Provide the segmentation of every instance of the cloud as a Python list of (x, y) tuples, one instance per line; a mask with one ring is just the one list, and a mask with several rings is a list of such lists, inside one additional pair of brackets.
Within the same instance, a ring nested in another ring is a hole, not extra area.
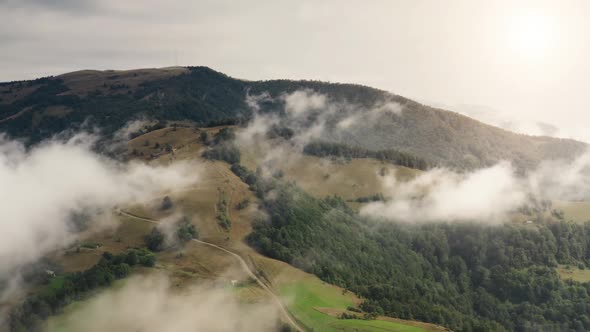
[(526, 196), (523, 191), (515, 182), (514, 172), (508, 164), (503, 163), (486, 169), (479, 170), (469, 174), (460, 174), (444, 169), (437, 169), (426, 172), (407, 182), (398, 181), (394, 175), (387, 176), (384, 181), (385, 195), (391, 198), (386, 202), (372, 202), (361, 209), (361, 215), (411, 222), (428, 222), (458, 220), (489, 221), (500, 221), (506, 212), (517, 208), (525, 202)]
[[(507, 161), (470, 173), (459, 173), (446, 169), (433, 169), (409, 181), (397, 181), (394, 175), (385, 177), (383, 182), (384, 194), (390, 199), (385, 202), (373, 202), (362, 208), (361, 215), (410, 222), (428, 222), (464, 220), (483, 222), (504, 222), (507, 214), (525, 205), (534, 204), (540, 200), (574, 200), (590, 198), (590, 153), (578, 158), (573, 164), (562, 161), (545, 161), (535, 170), (524, 176), (516, 174), (515, 170)], [(278, 97), (281, 108), (272, 112), (261, 112), (260, 102), (277, 101), (267, 94), (247, 99), (255, 114), (250, 124), (238, 132), (238, 144), (245, 148), (256, 146), (263, 174), (272, 175), (284, 165), (295, 162), (296, 158), (300, 158), (303, 147), (312, 140), (345, 141), (353, 133), (359, 133), (378, 125), (386, 117), (403, 117), (403, 105), (386, 99), (376, 101), (373, 105), (365, 106), (332, 99), (311, 90), (301, 90)], [(293, 129), (294, 136), (286, 143), (269, 140), (265, 134), (275, 126), (284, 126)], [(545, 126), (544, 131), (552, 131), (551, 127)]]
[(337, 124), (337, 128), (343, 131), (356, 127), (367, 126), (367, 125), (372, 126), (377, 125), (384, 115), (402, 115), (403, 107), (399, 103), (390, 101), (381, 101), (376, 103), (368, 111), (362, 112), (357, 112), (342, 119)]
[[(254, 136), (266, 133), (274, 126), (284, 126), (292, 129), (294, 134), (290, 141), (301, 148), (312, 140), (317, 139), (326, 139), (341, 136), (354, 127), (364, 127), (377, 125), (384, 116), (401, 116), (403, 112), (403, 106), (386, 98), (375, 101), (371, 106), (366, 106), (348, 102), (344, 100), (334, 100), (325, 95), (309, 89), (304, 89), (281, 95), (273, 99), (267, 92), (255, 96), (247, 95), (246, 102), (254, 113), (254, 118), (246, 128), (241, 131), (240, 139), (250, 143)], [(260, 103), (279, 100), (280, 109), (269, 112), (262, 113)]]
[(325, 95), (316, 93), (310, 90), (300, 90), (287, 94), (283, 95), (282, 98), (285, 103), (285, 111), (291, 116), (297, 118), (305, 116), (309, 111), (316, 110), (322, 110), (326, 108), (327, 98)]
[[(279, 95), (273, 98), (266, 92), (256, 95), (246, 95), (246, 102), (253, 112), (254, 116), (247, 126), (238, 130), (236, 142), (242, 149), (247, 149), (256, 154), (264, 175), (271, 175), (283, 165), (294, 162), (300, 157), (304, 147), (310, 142), (316, 140), (338, 141), (353, 129), (363, 130), (369, 127), (377, 125), (384, 116), (401, 116), (403, 112), (403, 106), (386, 98), (375, 101), (373, 105), (366, 106), (348, 102), (344, 100), (335, 100), (325, 95), (309, 89), (305, 89)], [(273, 130), (287, 128), (291, 130), (292, 136), (286, 141), (275, 140), (269, 139), (267, 134)], [(273, 105), (278, 108), (269, 110), (264, 108), (264, 104)]]
[(472, 221), (486, 223), (505, 222), (508, 214), (525, 205), (533, 205), (542, 200), (582, 200), (590, 198), (590, 153), (586, 153), (573, 162), (559, 161), (545, 161), (535, 170), (525, 175), (518, 175), (510, 164), (505, 162), (469, 173), (461, 174), (445, 169), (434, 169), (423, 173), (408, 181), (398, 181), (394, 175), (386, 176), (383, 182), (384, 194), (388, 199), (384, 202), (371, 202), (360, 210), (361, 215), (404, 222)]
[(69, 315), (65, 323), (70, 330), (91, 332), (108, 331), (116, 332), (131, 331), (151, 332), (182, 331), (237, 331), (252, 332), (277, 331), (279, 315), (275, 307), (269, 303), (240, 303), (232, 292), (219, 286), (203, 285), (180, 290), (172, 288), (167, 277), (161, 275), (151, 276), (135, 276), (127, 280), (122, 288), (109, 290), (92, 299), (80, 309)]
[(154, 122), (143, 118), (127, 122), (123, 127), (122, 127), (113, 134), (113, 140), (116, 142), (125, 142), (131, 139), (133, 134), (137, 134), (147, 126)]
[(573, 201), (590, 199), (590, 151), (572, 161), (567, 162), (562, 160), (548, 161), (541, 164), (536, 171), (530, 174), (527, 179), (528, 186), (532, 192), (539, 196), (553, 200), (566, 200)]
[(188, 163), (176, 163), (170, 166), (151, 166), (144, 163), (133, 162), (126, 164), (122, 164), (92, 152), (91, 147), (96, 140), (94, 135), (77, 135), (66, 141), (55, 139), (43, 143), (30, 149), (26, 149), (23, 144), (0, 137), (0, 198), (2, 205), (0, 212), (0, 275), (14, 275), (15, 269), (24, 264), (32, 262), (49, 252), (67, 245), (76, 239), (80, 226), (76, 224), (75, 216), (84, 215), (89, 222), (88, 228), (100, 228), (112, 222), (111, 211), (117, 206), (132, 203), (146, 202), (165, 191), (195, 184), (198, 179), (193, 168), (197, 167)]
[[(132, 139), (142, 133), (147, 126), (151, 125), (155, 122), (144, 117), (135, 120), (129, 121), (122, 127), (112, 134), (112, 138), (103, 140), (100, 144), (100, 149), (112, 156), (124, 156), (127, 149), (127, 143)], [(99, 133), (101, 131), (95, 128), (95, 132)]]

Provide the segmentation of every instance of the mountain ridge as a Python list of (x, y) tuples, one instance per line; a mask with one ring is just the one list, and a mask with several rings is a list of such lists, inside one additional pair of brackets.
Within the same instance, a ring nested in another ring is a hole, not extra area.
[(33, 144), (65, 130), (91, 124), (109, 135), (131, 120), (145, 118), (163, 121), (191, 121), (202, 127), (222, 123), (245, 124), (253, 117), (253, 112), (245, 100), (247, 95), (268, 94), (274, 101), (261, 105), (261, 112), (279, 112), (284, 105), (281, 96), (303, 90), (325, 95), (330, 102), (352, 105), (351, 110), (339, 112), (335, 117), (336, 122), (344, 116), (357, 115), (362, 118), (381, 100), (396, 103), (403, 107), (402, 115), (387, 114), (374, 123), (364, 123), (344, 131), (328, 130), (322, 133), (321, 139), (372, 150), (394, 149), (419, 156), (433, 165), (462, 169), (473, 169), (489, 166), (504, 160), (510, 161), (519, 169), (531, 169), (546, 159), (572, 159), (585, 151), (589, 145), (570, 139), (523, 135), (490, 125), (456, 112), (428, 106), (410, 99), (382, 90), (362, 85), (304, 80), (297, 81), (284, 79), (260, 81), (236, 79), (207, 67), (171, 67), (155, 69), (115, 70), (96, 71), (84, 70), (67, 73), (58, 76), (26, 81), (0, 83), (0, 130), (16, 138), (26, 138)]

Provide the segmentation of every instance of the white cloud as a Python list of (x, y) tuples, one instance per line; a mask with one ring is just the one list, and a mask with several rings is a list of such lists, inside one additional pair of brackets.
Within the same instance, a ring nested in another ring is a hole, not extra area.
[(266, 133), (272, 126), (281, 125), (291, 128), (294, 132), (294, 136), (290, 141), (300, 148), (312, 140), (325, 138), (328, 134), (338, 135), (355, 126), (375, 126), (383, 116), (394, 115), (401, 115), (404, 107), (398, 103), (388, 100), (377, 100), (369, 107), (348, 102), (344, 100), (333, 100), (326, 95), (307, 89), (281, 95), (279, 98), (283, 103), (284, 116), (279, 116), (275, 113), (260, 113), (260, 102), (273, 100), (267, 92), (257, 96), (247, 95), (246, 102), (254, 113), (254, 117), (247, 127), (238, 133), (239, 141), (251, 143), (254, 136)]
[(385, 195), (391, 198), (386, 202), (372, 202), (361, 209), (361, 214), (366, 215), (409, 222), (426, 222), (455, 220), (490, 221), (500, 221), (506, 212), (517, 208), (525, 202), (526, 196), (515, 180), (514, 173), (511, 167), (507, 164), (499, 164), (490, 168), (480, 170), (465, 175), (442, 169), (436, 169), (422, 174), (414, 179), (404, 182), (396, 180), (395, 175), (387, 176), (384, 182)]
[(383, 182), (384, 194), (389, 199), (384, 202), (375, 202), (367, 204), (360, 211), (361, 215), (406, 222), (468, 221), (483, 222), (505, 222), (507, 214), (526, 204), (533, 204), (532, 200), (580, 200), (590, 198), (590, 153), (586, 153), (573, 162), (559, 161), (545, 161), (535, 170), (525, 175), (517, 175), (512, 167), (507, 163), (500, 163), (491, 167), (464, 174), (460, 174), (444, 169), (435, 169), (425, 172), (406, 182), (396, 180), (395, 175), (387, 176)]
[(285, 102), (285, 111), (292, 117), (296, 118), (300, 118), (304, 116), (309, 112), (315, 110), (322, 110), (326, 108), (327, 96), (313, 92), (312, 90), (300, 90), (287, 94), (282, 97)]
[(125, 142), (132, 138), (132, 135), (137, 133), (144, 129), (145, 127), (153, 122), (148, 120), (144, 118), (139, 119), (127, 122), (123, 127), (116, 131), (113, 135), (113, 140), (116, 142)]
[(121, 164), (92, 152), (90, 146), (94, 140), (94, 136), (78, 135), (67, 141), (53, 140), (27, 150), (22, 144), (0, 137), (0, 200), (3, 204), (0, 213), (0, 274), (11, 273), (22, 264), (32, 262), (52, 250), (68, 245), (76, 238), (77, 233), (72, 224), (72, 214), (77, 213), (89, 214), (95, 222), (90, 224), (91, 228), (103, 226), (111, 221), (110, 212), (115, 206), (130, 203), (145, 202), (164, 191), (175, 189), (193, 184), (197, 181), (195, 166), (187, 163), (176, 163), (170, 166), (152, 166), (142, 163)]
[(146, 332), (207, 331), (225, 332), (236, 331), (253, 332), (276, 331), (279, 315), (275, 307), (269, 303), (256, 303), (242, 304), (235, 298), (235, 294), (228, 290), (210, 285), (204, 285), (181, 290), (172, 288), (167, 277), (161, 276), (141, 276), (131, 277), (122, 288), (109, 290), (93, 299), (69, 316), (65, 323), (71, 330), (92, 332), (107, 331), (115, 332), (138, 331)]

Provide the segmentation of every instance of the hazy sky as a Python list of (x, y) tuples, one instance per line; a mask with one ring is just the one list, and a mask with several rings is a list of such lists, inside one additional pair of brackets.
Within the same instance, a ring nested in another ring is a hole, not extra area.
[(170, 0), (166, 1), (0, 0), (0, 81), (31, 78), (81, 69), (123, 69), (180, 65), (205, 65), (235, 77), (248, 79), (299, 78), (359, 83), (380, 88), (430, 104), (466, 113), (488, 122), (532, 134), (542, 133), (590, 140), (590, 133), (586, 133), (586, 121), (590, 120), (588, 92), (590, 81), (590, 1), (513, 1), (450, 0), (444, 1), (317, 1), (222, 1)]

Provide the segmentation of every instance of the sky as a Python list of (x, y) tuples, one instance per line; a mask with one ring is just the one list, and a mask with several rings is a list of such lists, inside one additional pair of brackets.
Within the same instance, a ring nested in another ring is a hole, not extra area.
[(307, 0), (213, 1), (179, 0), (160, 1), (28, 0), (0, 0), (0, 81), (28, 79), (83, 69), (125, 69), (182, 65), (205, 65), (237, 78), (253, 80), (282, 78), (307, 79), (364, 84), (405, 96), (430, 105), (460, 112), (492, 124), (523, 133), (576, 138), (590, 142), (590, 132), (586, 132), (590, 102), (587, 91), (590, 81), (590, 2), (582, 0), (488, 1), (463, 0), (425, 1), (420, 0), (354, 1)]

